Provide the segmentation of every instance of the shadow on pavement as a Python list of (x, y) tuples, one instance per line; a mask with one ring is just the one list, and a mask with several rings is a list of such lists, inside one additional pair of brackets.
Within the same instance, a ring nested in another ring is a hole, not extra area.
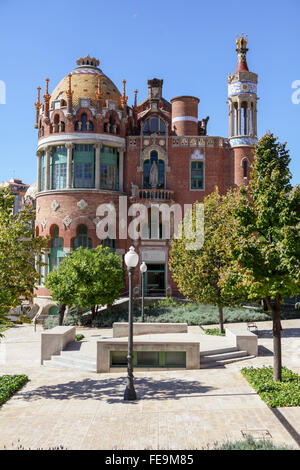
[[(300, 328), (283, 328), (281, 332), (281, 337), (284, 338), (296, 337), (300, 338)], [(261, 338), (271, 338), (273, 337), (273, 333), (272, 329), (268, 330), (259, 330), (258, 333), (258, 337)]]
[[(126, 377), (120, 377), (118, 378), (109, 378), (96, 380), (92, 379), (86, 379), (79, 381), (70, 381), (62, 384), (42, 386), (33, 390), (23, 391), (18, 394), (18, 399), (31, 401), (41, 399), (53, 399), (57, 400), (78, 399), (83, 400), (88, 399), (101, 400), (111, 403), (121, 402), (128, 403), (123, 401), (123, 396), (126, 384)], [(165, 379), (153, 380), (152, 378), (144, 377), (142, 378), (135, 378), (134, 382), (136, 391), (138, 397), (144, 400), (151, 399), (161, 400), (170, 399), (180, 399), (189, 396), (198, 396), (215, 389), (214, 387), (203, 386), (200, 382), (187, 380), (173, 379)]]

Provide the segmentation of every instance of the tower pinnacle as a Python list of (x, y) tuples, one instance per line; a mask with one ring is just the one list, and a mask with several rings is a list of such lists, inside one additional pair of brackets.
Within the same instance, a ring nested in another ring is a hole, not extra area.
[(247, 45), (247, 38), (243, 36), (244, 32), (243, 34), (242, 32), (242, 36), (236, 39), (236, 43), (237, 47), (236, 50), (238, 54), (238, 60), (236, 72), (238, 72), (249, 71), (247, 63), (246, 55), (248, 50)]

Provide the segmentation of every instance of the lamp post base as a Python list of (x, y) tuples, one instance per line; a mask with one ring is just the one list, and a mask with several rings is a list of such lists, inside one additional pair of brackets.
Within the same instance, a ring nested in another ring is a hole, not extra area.
[(127, 385), (124, 394), (124, 400), (127, 401), (133, 401), (137, 399), (135, 390), (133, 386), (131, 387)]

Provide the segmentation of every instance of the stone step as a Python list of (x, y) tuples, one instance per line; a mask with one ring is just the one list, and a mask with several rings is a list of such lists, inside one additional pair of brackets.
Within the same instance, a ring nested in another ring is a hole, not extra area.
[(82, 360), (85, 361), (92, 362), (96, 363), (96, 357), (94, 356), (85, 354), (78, 351), (68, 350), (62, 350), (60, 356), (55, 356), (58, 357), (62, 357), (68, 359)]
[(221, 354), (229, 352), (234, 352), (238, 350), (237, 347), (227, 347), (225, 348), (220, 348), (212, 350), (206, 350), (200, 351), (200, 357), (205, 356), (217, 354)]
[(247, 355), (247, 351), (235, 349), (235, 350), (227, 352), (221, 351), (220, 351), (216, 354), (217, 353), (202, 355), (200, 355), (200, 361), (205, 362), (215, 361), (218, 360), (224, 360), (232, 358), (242, 357), (246, 355)]
[(226, 359), (220, 360), (216, 360), (208, 362), (201, 363), (201, 360), (200, 363), (200, 368), (213, 368), (240, 361), (252, 359), (253, 358), (257, 356), (251, 355), (247, 355), (245, 356), (239, 357)]
[(51, 360), (44, 361), (44, 365), (50, 367), (65, 368), (69, 369), (87, 371), (92, 372), (96, 372), (96, 357), (87, 355), (81, 353), (77, 351), (62, 351), (60, 355), (55, 355), (51, 356)]
[(72, 364), (72, 365), (57, 361), (53, 361), (52, 359), (49, 361), (44, 361), (44, 366), (49, 367), (53, 367), (57, 369), (79, 370), (83, 372), (96, 372), (96, 367), (97, 366), (93, 367), (86, 365), (81, 364), (81, 365), (76, 364)]

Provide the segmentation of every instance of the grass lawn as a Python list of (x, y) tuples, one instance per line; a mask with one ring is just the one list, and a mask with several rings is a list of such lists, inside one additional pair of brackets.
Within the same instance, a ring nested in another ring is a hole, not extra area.
[(0, 376), (0, 406), (4, 403), (22, 387), (28, 381), (28, 377), (25, 375), (4, 375)]
[(258, 394), (263, 401), (270, 407), (287, 407), (300, 406), (300, 376), (285, 367), (282, 367), (282, 381), (280, 382), (273, 380), (273, 368), (270, 366), (265, 366), (261, 368), (255, 368), (251, 367), (240, 369), (243, 375)]

